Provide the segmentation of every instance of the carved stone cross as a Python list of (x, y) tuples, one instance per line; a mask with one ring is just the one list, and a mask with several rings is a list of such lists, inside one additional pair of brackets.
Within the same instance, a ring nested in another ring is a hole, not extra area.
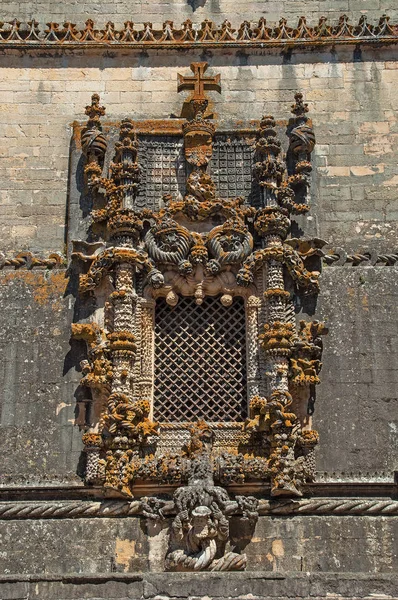
[(194, 90), (192, 100), (202, 100), (206, 99), (205, 90), (212, 90), (221, 93), (220, 74), (210, 77), (204, 75), (208, 67), (208, 63), (204, 62), (195, 62), (190, 65), (191, 70), (194, 74), (193, 76), (187, 77), (178, 74), (178, 92), (185, 90)]

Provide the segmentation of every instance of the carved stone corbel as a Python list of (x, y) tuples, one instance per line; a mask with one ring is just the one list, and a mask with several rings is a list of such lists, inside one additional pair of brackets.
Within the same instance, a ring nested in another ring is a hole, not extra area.
[(171, 269), (164, 271), (164, 284), (156, 289), (149, 285), (144, 288), (144, 296), (147, 298), (153, 298), (164, 297), (170, 306), (175, 306), (178, 301), (178, 296), (192, 296), (196, 298), (196, 302), (200, 304), (206, 296), (216, 296), (221, 295), (221, 300), (224, 305), (228, 305), (232, 300), (233, 297), (238, 296), (246, 298), (255, 294), (255, 290), (254, 286), (241, 287), (237, 285), (236, 278), (233, 272), (229, 270), (224, 270), (214, 275), (207, 274), (202, 265), (198, 265), (193, 273), (186, 276), (181, 275), (178, 271)]

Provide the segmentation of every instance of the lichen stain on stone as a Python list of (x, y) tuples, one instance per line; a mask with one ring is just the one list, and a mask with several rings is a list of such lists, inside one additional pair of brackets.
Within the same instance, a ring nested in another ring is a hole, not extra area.
[(68, 280), (65, 271), (33, 271), (21, 270), (4, 273), (1, 279), (3, 284), (7, 284), (13, 281), (20, 281), (32, 288), (33, 300), (40, 306), (45, 306), (50, 304), (52, 309), (56, 312), (62, 310), (62, 300), (67, 286)]
[(284, 557), (285, 554), (284, 549), (283, 541), (280, 539), (276, 539), (272, 541), (271, 546), (271, 552), (267, 553), (266, 556), (267, 560), (273, 565), (273, 570), (276, 570), (277, 566), (276, 564), (277, 560), (275, 559)]
[(65, 408), (70, 406), (71, 405), (64, 402), (60, 402), (56, 407), (56, 416)]
[(73, 130), (73, 137), (75, 145), (77, 150), (81, 150), (81, 132), (83, 128), (82, 127), (77, 121), (74, 121), (74, 122), (70, 124)]
[(284, 549), (283, 541), (280, 539), (276, 539), (272, 541), (271, 548), (271, 552), (267, 553), (266, 556), (267, 560), (272, 564), (272, 570), (274, 571), (278, 570), (278, 559), (283, 558), (285, 554)]
[(283, 557), (284, 555), (284, 550), (283, 541), (279, 539), (277, 539), (272, 541), (272, 554), (276, 557)]
[(362, 306), (364, 310), (368, 312), (369, 310), (369, 299), (367, 295), (364, 295), (362, 299)]
[(135, 556), (135, 548), (136, 544), (135, 540), (121, 539), (116, 539), (115, 552), (115, 563), (123, 567), (123, 571), (127, 572), (129, 569), (131, 559)]
[(348, 288), (347, 286), (347, 304), (350, 309), (355, 310), (356, 306), (356, 291), (353, 287), (349, 286)]

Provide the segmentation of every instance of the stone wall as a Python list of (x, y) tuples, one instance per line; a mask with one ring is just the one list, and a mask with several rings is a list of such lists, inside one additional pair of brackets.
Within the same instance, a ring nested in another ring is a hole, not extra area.
[(382, 575), (323, 573), (287, 573), (282, 575), (278, 573), (229, 573), (227, 577), (222, 573), (208, 573), (204, 576), (199, 573), (137, 574), (111, 574), (102, 575), (76, 574), (67, 576), (47, 575), (9, 575), (1, 576), (3, 599), (8, 600), (27, 598), (34, 600), (67, 600), (74, 598), (102, 600), (138, 599), (153, 600), (195, 600), (201, 598), (209, 598), (221, 600), (260, 600), (317, 599), (337, 597), (342, 600), (351, 599), (354, 591), (356, 599), (379, 598), (385, 600), (396, 600), (397, 577), (389, 574)]
[[(167, 553), (167, 534), (169, 523), (160, 528), (145, 519), (134, 518), (118, 519), (67, 519), (29, 520), (2, 522), (0, 530), (5, 548), (0, 558), (1, 572), (9, 574), (48, 573), (52, 574), (87, 573), (94, 575), (105, 573), (163, 572), (162, 557)], [(293, 518), (260, 517), (251, 540), (244, 537), (244, 527), (238, 518), (231, 522), (232, 543), (248, 555), (249, 571), (265, 573), (276, 572), (283, 574), (291, 572), (379, 573), (394, 574), (397, 548), (398, 517), (383, 517), (376, 519), (364, 516), (297, 516)], [(26, 543), (9, 551), (13, 546), (13, 540), (25, 538)], [(228, 578), (236, 574), (228, 573)]]
[(3, 272), (1, 276), (0, 293), (2, 308), (1, 343), (2, 351), (1, 388), (2, 392), (1, 421), (2, 472), (0, 481), (4, 485), (41, 485), (66, 482), (81, 483), (77, 473), (81, 449), (81, 434), (74, 424), (76, 403), (75, 395), (78, 385), (79, 375), (74, 369), (84, 356), (84, 344), (70, 344), (70, 324), (73, 314), (73, 299), (67, 286), (68, 282), (64, 270), (49, 272), (33, 272), (23, 270), (15, 272)]
[[(315, 56), (312, 51), (287, 54), (270, 50), (250, 56), (238, 51), (223, 52), (218, 50), (206, 57), (212, 69), (221, 74), (222, 95), (212, 94), (215, 114), (220, 126), (236, 119), (247, 121), (270, 113), (282, 121), (289, 117), (294, 91), (301, 90), (309, 104), (317, 139), (314, 161), (313, 209), (304, 225), (307, 233), (352, 250), (372, 247), (385, 253), (395, 244), (398, 218), (397, 189), (397, 105), (398, 64), (394, 48), (324, 49)], [(137, 119), (159, 119), (181, 114), (181, 96), (176, 93), (177, 72), (187, 72), (191, 61), (200, 57), (187, 53), (160, 52), (132, 53), (125, 51), (93, 53), (79, 50), (41, 55), (37, 52), (23, 56), (17, 51), (5, 51), (0, 58), (0, 79), (2, 107), (0, 115), (2, 163), (0, 167), (0, 199), (2, 215), (0, 226), (0, 249), (13, 253), (27, 249), (35, 251), (63, 251), (67, 233), (65, 228), (68, 200), (69, 152), (73, 121), (85, 122), (84, 109), (93, 92), (99, 92), (107, 110), (107, 118), (113, 122), (127, 116)]]
[[(392, 482), (398, 468), (396, 354), (398, 335), (396, 267), (345, 267), (333, 266), (324, 268), (321, 280), (321, 291), (315, 316), (327, 320), (331, 332), (326, 338), (323, 358), (322, 383), (318, 390), (314, 422), (321, 439), (317, 452), (317, 468), (320, 478), (368, 481), (382, 479)], [(81, 434), (76, 424), (76, 401), (79, 397), (80, 361), (85, 355), (85, 343), (70, 339), (70, 326), (74, 313), (74, 283), (68, 285), (64, 270), (45, 272), (20, 270), (3, 272), (0, 278), (0, 340), (4, 358), (0, 379), (0, 389), (4, 390), (1, 417), (2, 485), (17, 485), (70, 484), (81, 486)]]
[(94, 19), (102, 26), (108, 19), (119, 25), (128, 19), (140, 24), (148, 20), (160, 26), (167, 19), (173, 20), (178, 24), (185, 19), (199, 21), (205, 18), (212, 19), (219, 23), (226, 19), (232, 20), (234, 27), (244, 19), (257, 20), (264, 15), (270, 22), (279, 20), (283, 16), (295, 22), (300, 15), (306, 15), (310, 22), (315, 22), (324, 15), (334, 19), (345, 13), (357, 20), (361, 14), (366, 14), (370, 20), (378, 20), (382, 13), (386, 12), (393, 17), (398, 16), (397, 3), (393, 0), (284, 0), (278, 2), (274, 0), (245, 0), (243, 11), (241, 5), (231, 0), (159, 0), (148, 2), (141, 0), (116, 0), (112, 2), (108, 0), (100, 3), (95, 0), (87, 0), (80, 2), (74, 0), (64, 4), (58, 0), (4, 0), (1, 7), (2, 20), (35, 18), (42, 23), (49, 21), (63, 22), (69, 20), (80, 25), (88, 18)]
[[(331, 331), (324, 341), (322, 384), (318, 386), (314, 422), (321, 435), (317, 455), (318, 482), (307, 491), (321, 505), (302, 515), (300, 501), (289, 511), (261, 516), (253, 536), (246, 536), (238, 520), (232, 523), (233, 540), (248, 554), (251, 573), (220, 575), (162, 574), (167, 531), (142, 518), (64, 518), (35, 518), (33, 503), (105, 501), (100, 491), (83, 485), (81, 432), (77, 424), (76, 400), (81, 400), (79, 362), (86, 354), (85, 343), (70, 339), (70, 323), (78, 318), (75, 278), (65, 268), (0, 270), (1, 421), (0, 540), (1, 598), (191, 598), (316, 598), (328, 595), (396, 598), (397, 532), (396, 474), (398, 470), (397, 371), (397, 266), (344, 266), (340, 263), (323, 267), (318, 305), (305, 302), (297, 316), (325, 319)], [(74, 125), (85, 123), (84, 108), (97, 91), (108, 110), (102, 123), (115, 125), (123, 118), (162, 119), (180, 116), (182, 98), (176, 91), (177, 73), (187, 73), (192, 60), (207, 60), (211, 71), (221, 73), (222, 95), (213, 94), (211, 107), (220, 128), (273, 113), (283, 133), (296, 90), (302, 91), (309, 106), (317, 140), (313, 163), (312, 211), (296, 223), (308, 234), (355, 253), (396, 254), (398, 215), (398, 119), (398, 67), (396, 46), (354, 45), (312, 49), (155, 51), (64, 49), (0, 49), (0, 250), (10, 257), (25, 249), (45, 256), (54, 251), (64, 253), (72, 232), (68, 231), (71, 187), (77, 181), (72, 166), (80, 156)], [(345, 11), (355, 22), (364, 13), (375, 23), (385, 11), (398, 23), (397, 2), (382, 0), (247, 1), (243, 7), (229, 0), (195, 0), (160, 2), (44, 2), (19, 0), (2, 2), (0, 20), (36, 18), (39, 22), (72, 20), (81, 26), (90, 17), (101, 25), (110, 19), (118, 26), (128, 19), (160, 25), (167, 19), (200, 21), (208, 17), (219, 24), (227, 17), (236, 27), (243, 19), (278, 21), (282, 15), (295, 22), (304, 13), (313, 24), (323, 14), (334, 20)], [(349, 505), (322, 508), (326, 495)], [(4, 500), (20, 512), (10, 519)]]

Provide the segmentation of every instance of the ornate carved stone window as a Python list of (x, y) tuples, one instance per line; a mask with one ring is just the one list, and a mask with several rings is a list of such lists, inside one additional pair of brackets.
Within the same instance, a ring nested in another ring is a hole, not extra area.
[[(104, 487), (108, 494), (132, 498), (142, 486), (165, 485), (175, 491), (169, 501), (153, 497), (140, 500), (143, 512), (148, 518), (161, 519), (168, 511), (174, 515), (172, 540), (165, 564), (169, 570), (242, 570), (246, 564), (245, 554), (226, 551), (229, 515), (236, 514), (255, 521), (258, 497), (233, 495), (232, 485), (277, 496), (297, 496), (314, 476), (314, 450), (318, 437), (311, 420), (321, 364), (323, 324), (316, 321), (295, 323), (294, 296), (318, 293), (318, 272), (309, 270), (303, 260), (317, 256), (311, 242), (306, 242), (301, 253), (300, 241), (290, 238), (291, 214), (307, 213), (314, 134), (301, 93), (296, 95), (288, 128), (289, 147), (283, 152), (273, 117), (265, 116), (258, 125), (221, 133), (214, 148), (215, 125), (207, 111), (206, 89), (220, 92), (220, 76), (206, 76), (207, 63), (192, 63), (193, 77), (178, 76), (178, 90), (192, 89), (189, 119), (162, 122), (157, 132), (128, 118), (122, 121), (111, 161), (100, 119), (105, 111), (96, 94), (86, 110), (89, 120), (81, 136), (87, 187), (94, 205), (91, 215), (97, 243), (76, 243), (74, 255), (85, 263), (80, 276), (80, 294), (96, 293), (97, 302), (91, 322), (75, 323), (72, 333), (88, 342), (88, 359), (82, 363), (82, 384), (92, 389), (92, 408), (83, 439), (87, 456), (86, 482)], [(94, 304), (87, 302), (85, 315)]]

